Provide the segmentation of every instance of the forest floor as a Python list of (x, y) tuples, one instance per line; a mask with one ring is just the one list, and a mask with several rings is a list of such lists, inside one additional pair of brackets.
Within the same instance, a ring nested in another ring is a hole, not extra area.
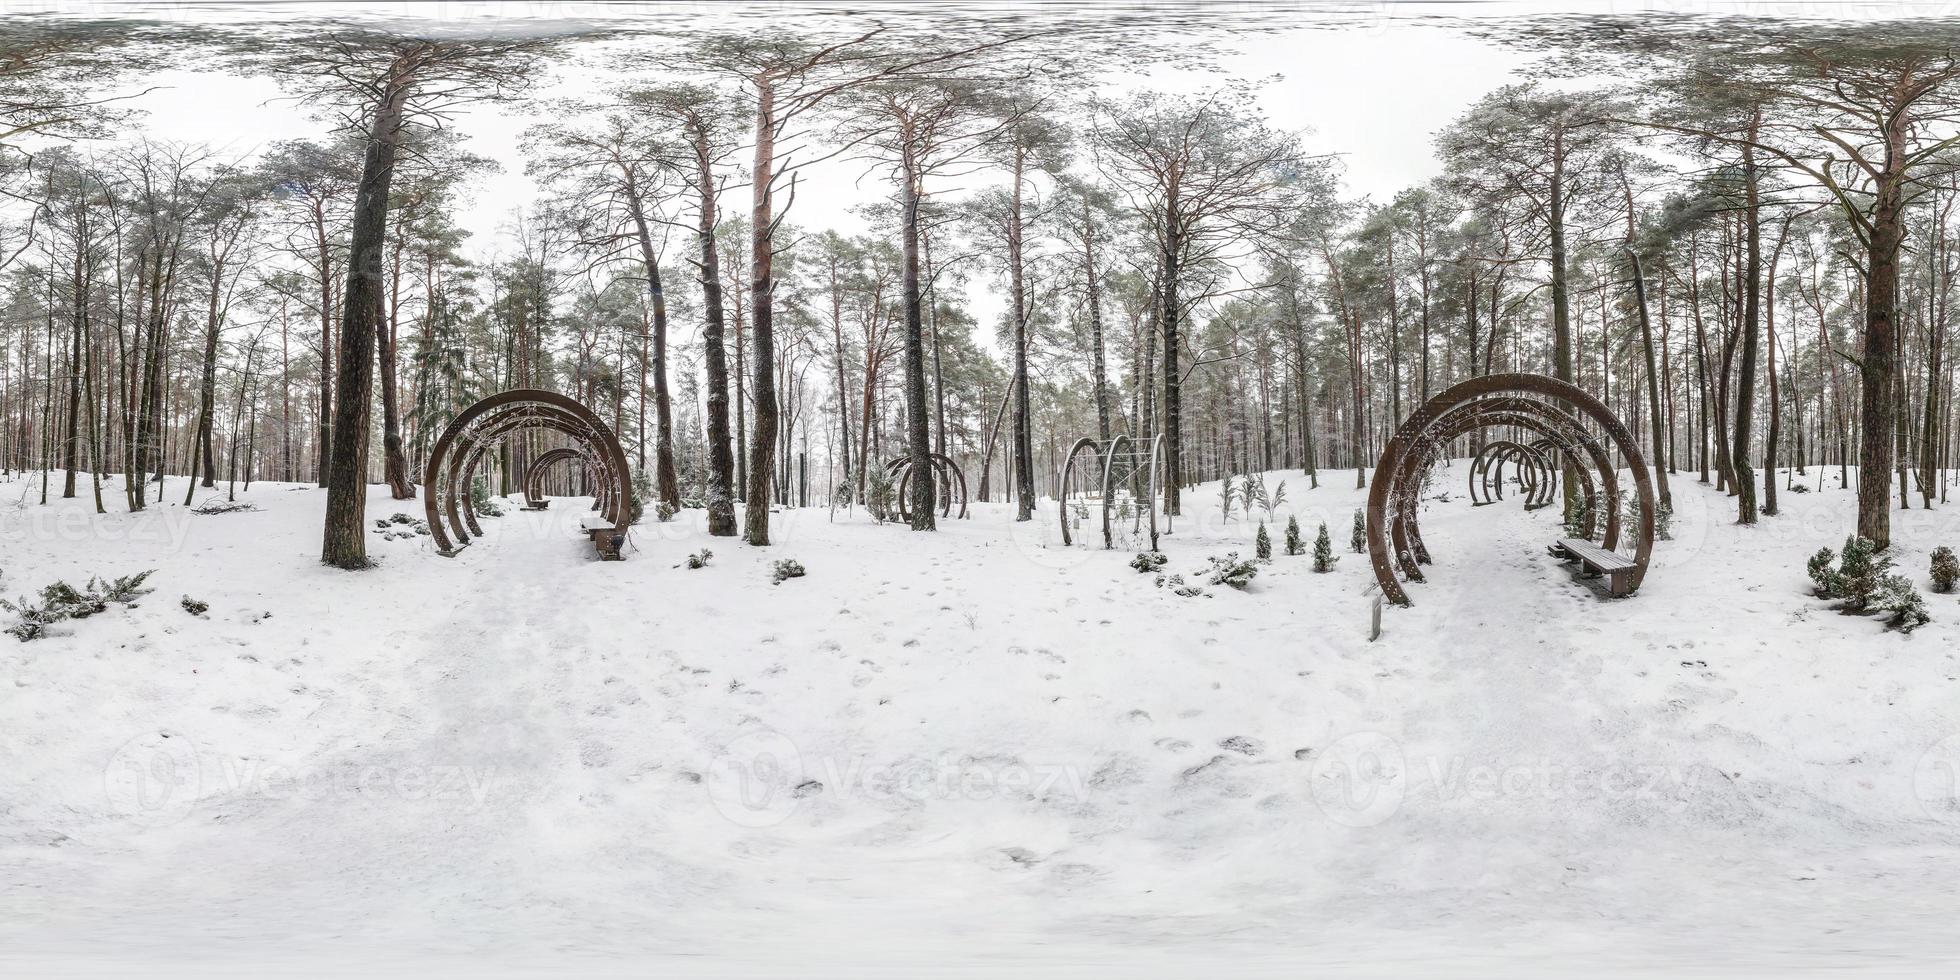
[[(1371, 643), (1368, 558), (1347, 552), (1354, 472), (1324, 472), (1318, 491), (1292, 473), (1272, 530), (1276, 556), (1247, 588), (1185, 598), (1128, 568), (1132, 550), (1060, 549), (1050, 519), (1020, 525), (998, 504), (928, 535), (821, 508), (777, 513), (769, 549), (705, 536), (698, 513), (637, 530), (626, 562), (601, 563), (575, 534), (581, 502), (487, 520), (484, 539), (447, 560), (422, 537), (369, 541), (380, 567), (352, 575), (317, 564), (324, 490), (263, 482), (238, 496), (256, 511), (194, 515), (176, 478), (152, 511), (95, 516), (85, 498), (39, 505), (39, 478), (0, 482), (0, 594), (154, 568), (153, 594), (22, 644), (0, 636), (0, 971), (9, 976), (318, 973), (877, 976), (1028, 974), (1493, 975), (1942, 972), (1960, 960), (1960, 601), (1928, 594), (1934, 621), (1908, 637), (1809, 597), (1803, 559), (1850, 528), (1855, 501), (1833, 470), (1754, 529), (1735, 526), (1730, 502), (1684, 474), (1675, 478), (1677, 520), (1638, 596), (1607, 601), (1544, 552), (1558, 533), (1553, 511), (1432, 500), (1423, 525), (1436, 562)], [(1211, 483), (1188, 494), (1165, 569), (1196, 581), (1208, 555), (1252, 551), (1253, 522), (1221, 519)], [(1930, 548), (1960, 542), (1957, 506), (1897, 514), (1900, 564), (1924, 590)], [(1309, 539), (1324, 519), (1343, 558), (1330, 575), (1281, 552), (1289, 513)], [(369, 516), (422, 512), (373, 487)], [(796, 558), (809, 575), (772, 585), (771, 562)], [(715, 556), (699, 571), (680, 563), (703, 546)]]

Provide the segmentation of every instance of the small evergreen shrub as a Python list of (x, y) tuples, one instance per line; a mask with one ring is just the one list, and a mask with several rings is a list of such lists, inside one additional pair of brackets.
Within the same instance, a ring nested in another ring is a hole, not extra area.
[(1350, 540), (1350, 547), (1352, 552), (1358, 554), (1363, 553), (1367, 550), (1366, 521), (1363, 510), (1356, 508), (1353, 517)]
[(255, 505), (242, 501), (233, 501), (212, 499), (193, 508), (191, 512), (202, 515), (214, 515), (230, 513), (253, 512), (260, 510)]
[(1867, 608), (1874, 612), (1887, 612), (1891, 614), (1886, 627), (1907, 633), (1931, 620), (1920, 593), (1903, 574), (1885, 574), (1878, 579), (1867, 602)]
[(867, 472), (867, 485), (865, 493), (865, 501), (867, 509), (877, 521), (882, 522), (893, 519), (896, 513), (894, 485), (890, 475), (881, 467), (870, 467)]
[(1331, 541), (1326, 523), (1321, 522), (1313, 549), (1313, 571), (1317, 573), (1330, 573), (1340, 559), (1332, 552)]
[(1815, 595), (1820, 598), (1833, 598), (1837, 596), (1837, 573), (1835, 568), (1836, 556), (1832, 549), (1825, 547), (1820, 549), (1807, 562), (1807, 573), (1814, 585)]
[(1250, 519), (1254, 507), (1270, 508), (1270, 502), (1262, 473), (1255, 476), (1250, 474), (1242, 476), (1242, 489), (1240, 497), (1246, 515)]
[(1233, 479), (1227, 477), (1221, 481), (1220, 498), (1222, 523), (1231, 521), (1236, 492)]
[(704, 548), (700, 551), (690, 555), (684, 560), (684, 564), (688, 569), (695, 570), (705, 567), (713, 556), (712, 551)]
[(1167, 557), (1160, 552), (1139, 552), (1128, 565), (1139, 573), (1152, 573), (1160, 570), (1167, 564)]
[(78, 590), (63, 581), (57, 581), (41, 589), (39, 604), (22, 597), (12, 602), (0, 598), (0, 608), (15, 614), (17, 621), (4, 631), (24, 642), (43, 637), (48, 626), (65, 619), (82, 619), (104, 611), (109, 603), (134, 605), (134, 601), (154, 590), (143, 588), (143, 584), (155, 570), (146, 571), (106, 581), (91, 576), (85, 590)]
[(1960, 581), (1960, 561), (1950, 547), (1940, 546), (1933, 551), (1931, 557), (1931, 576), (1933, 583), (1933, 591), (1941, 593), (1953, 592), (1957, 581)]
[(628, 505), (629, 525), (638, 524), (644, 516), (646, 502), (655, 498), (655, 491), (651, 477), (644, 469), (634, 472), (630, 482), (630, 491)]
[(1158, 575), (1155, 580), (1155, 585), (1159, 588), (1170, 588), (1174, 594), (1184, 597), (1193, 597), (1202, 596), (1209, 597), (1209, 593), (1201, 587), (1193, 585), (1187, 585), (1182, 575), (1174, 574), (1170, 575)]
[(1847, 539), (1842, 554), (1836, 580), (1836, 595), (1846, 600), (1846, 610), (1852, 612), (1863, 612), (1869, 604), (1881, 579), (1890, 572), (1893, 563), (1891, 558), (1878, 554), (1871, 540), (1856, 536)]
[(774, 562), (772, 566), (772, 584), (778, 584), (790, 578), (803, 577), (807, 574), (805, 568), (797, 561), (793, 559), (782, 559)]
[(1265, 522), (1260, 522), (1255, 540), (1255, 557), (1261, 561), (1270, 561), (1272, 556), (1272, 547)]
[(480, 517), (500, 517), (503, 513), (502, 505), (496, 502), (489, 493), (487, 480), (480, 478), (472, 481), (470, 491), (470, 500), (473, 511)]
[(663, 523), (670, 522), (677, 513), (677, 509), (665, 501), (657, 501), (655, 507), (655, 513), (656, 521)]
[(1296, 556), (1304, 553), (1304, 544), (1296, 517), (1290, 515), (1286, 530), (1285, 539), (1285, 552), (1290, 556)]
[(1565, 536), (1569, 538), (1582, 539), (1587, 537), (1586, 530), (1590, 521), (1591, 509), (1585, 498), (1582, 496), (1575, 499), (1570, 507), (1566, 510), (1563, 524)]
[(417, 536), (427, 536), (429, 532), (426, 522), (400, 511), (387, 518), (382, 518), (374, 520), (374, 529), (384, 540), (411, 539)]
[(1848, 537), (1834, 569), (1830, 548), (1821, 549), (1807, 561), (1807, 571), (1820, 598), (1842, 599), (1841, 610), (1846, 615), (1890, 613), (1886, 626), (1907, 633), (1931, 620), (1923, 599), (1907, 577), (1892, 571), (1894, 564), (1891, 558), (1877, 551), (1868, 538)]
[(146, 571), (104, 582), (91, 577), (90, 584), (91, 593), (100, 588), (103, 598), (110, 602), (131, 606), (136, 599), (154, 590), (142, 587), (147, 578), (156, 570)]
[(1241, 560), (1235, 551), (1222, 557), (1214, 556), (1208, 558), (1208, 585), (1224, 585), (1243, 590), (1257, 574), (1257, 562)]
[(180, 600), (180, 606), (188, 613), (194, 616), (203, 616), (209, 609), (208, 603), (193, 598), (185, 594)]

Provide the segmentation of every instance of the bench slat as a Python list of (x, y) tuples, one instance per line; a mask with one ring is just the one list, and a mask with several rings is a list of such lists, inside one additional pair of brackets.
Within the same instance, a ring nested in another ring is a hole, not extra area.
[(1601, 571), (1613, 571), (1633, 568), (1637, 564), (1634, 560), (1614, 551), (1609, 551), (1582, 539), (1561, 539), (1558, 543), (1560, 547), (1578, 559)]

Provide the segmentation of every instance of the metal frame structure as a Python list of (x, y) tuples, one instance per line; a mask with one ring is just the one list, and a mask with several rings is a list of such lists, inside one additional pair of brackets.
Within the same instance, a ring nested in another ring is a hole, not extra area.
[[(1159, 529), (1158, 502), (1166, 488), (1162, 435), (1153, 436), (1147, 445), (1121, 434), (1105, 443), (1086, 436), (1076, 441), (1065, 458), (1056, 493), (1063, 546), (1075, 544), (1071, 531), (1071, 497), (1077, 506), (1086, 507), (1091, 503), (1097, 503), (1105, 549), (1114, 549), (1116, 524), (1125, 518), (1131, 522), (1130, 532), (1141, 536), (1147, 529), (1150, 551), (1157, 551), (1160, 534), (1171, 532), (1171, 516), (1166, 512)], [(1134, 504), (1127, 519), (1113, 510), (1125, 499)], [(1129, 490), (1127, 499), (1117, 492), (1119, 485)]]
[[(951, 458), (936, 452), (927, 454), (930, 465), (950, 491), (941, 500), (940, 517), (950, 517), (955, 499), (959, 507), (958, 519), (969, 518), (967, 482), (962, 469)], [(909, 523), (911, 516), (908, 500), (914, 458), (908, 454), (892, 458), (885, 463), (887, 475), (892, 482), (893, 496), (900, 520)]]
[(1503, 465), (1508, 462), (1513, 464), (1525, 495), (1526, 509), (1535, 509), (1550, 504), (1556, 485), (1556, 468), (1550, 465), (1539, 447), (1547, 447), (1548, 440), (1540, 440), (1530, 446), (1507, 440), (1492, 440), (1484, 445), (1472, 462), (1469, 475), (1469, 495), (1474, 505), (1480, 506), (1500, 502), (1503, 498)]
[[(586, 529), (603, 560), (618, 560), (630, 527), (631, 475), (623, 449), (609, 426), (585, 405), (563, 394), (536, 389), (514, 389), (486, 397), (460, 412), (438, 436), (424, 469), (424, 502), (426, 519), (438, 553), (451, 558), (482, 533), (467, 491), (483, 458), (509, 435), (530, 430), (558, 432), (573, 442), (572, 454), (584, 461), (595, 482), (595, 508), (603, 525)], [(533, 479), (542, 473), (541, 462), (553, 453), (545, 453), (524, 473), (527, 502), (539, 499), (532, 494)]]
[[(548, 469), (563, 461), (586, 458), (582, 450), (570, 447), (559, 447), (541, 454), (529, 463), (523, 482), (523, 486), (527, 509), (540, 510), (548, 508), (550, 502), (543, 492), (543, 482)], [(588, 465), (586, 469), (589, 475), (592, 468)]]
[[(1366, 534), (1374, 573), (1384, 598), (1401, 606), (1411, 602), (1396, 573), (1409, 581), (1424, 581), (1419, 566), (1431, 561), (1419, 530), (1420, 493), (1432, 465), (1445, 456), (1450, 441), (1472, 431), (1493, 426), (1511, 426), (1543, 437), (1530, 445), (1547, 470), (1551, 468), (1550, 446), (1577, 475), (1587, 502), (1582, 537), (1592, 539), (1603, 509), (1605, 519), (1601, 547), (1616, 550), (1622, 530), (1618, 506), (1618, 469), (1611, 459), (1613, 450), (1625, 459), (1634, 476), (1640, 509), (1628, 592), (1638, 590), (1652, 555), (1656, 502), (1651, 477), (1631, 431), (1600, 402), (1574, 385), (1539, 374), (1500, 374), (1466, 380), (1432, 397), (1406, 419), (1392, 436), (1375, 469), (1366, 507)], [(1604, 434), (1610, 446), (1595, 437), (1588, 425)]]

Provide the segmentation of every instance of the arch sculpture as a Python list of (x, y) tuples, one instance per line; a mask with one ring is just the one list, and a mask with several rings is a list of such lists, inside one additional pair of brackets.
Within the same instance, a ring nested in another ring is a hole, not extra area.
[(1077, 440), (1065, 458), (1056, 493), (1063, 546), (1074, 545), (1076, 534), (1098, 526), (1106, 549), (1114, 549), (1119, 535), (1129, 544), (1143, 545), (1147, 541), (1148, 550), (1157, 551), (1160, 534), (1170, 531), (1168, 512), (1160, 528), (1158, 503), (1166, 487), (1162, 435), (1154, 436), (1146, 443), (1121, 434), (1105, 443), (1088, 437)]
[[(1432, 397), (1407, 418), (1391, 438), (1376, 467), (1367, 502), (1366, 534), (1373, 570), (1384, 597), (1401, 606), (1411, 602), (1401, 580), (1424, 581), (1420, 566), (1431, 560), (1419, 530), (1420, 493), (1432, 465), (1445, 456), (1451, 441), (1472, 431), (1495, 426), (1512, 427), (1541, 437), (1530, 444), (1502, 443), (1523, 450), (1499, 449), (1540, 468), (1547, 475), (1529, 489), (1549, 496), (1556, 461), (1573, 468), (1586, 503), (1582, 536), (1590, 541), (1604, 516), (1600, 547), (1610, 553), (1619, 546), (1622, 529), (1618, 505), (1619, 471), (1612, 453), (1617, 452), (1633, 473), (1639, 507), (1632, 568), (1625, 577), (1628, 593), (1637, 589), (1649, 565), (1654, 537), (1655, 496), (1651, 476), (1631, 431), (1600, 402), (1572, 384), (1536, 374), (1500, 374), (1466, 380)], [(1481, 475), (1473, 464), (1472, 493)]]
[(1503, 498), (1503, 468), (1506, 463), (1513, 464), (1528, 509), (1535, 509), (1549, 504), (1556, 485), (1553, 468), (1539, 447), (1548, 445), (1549, 440), (1540, 440), (1530, 446), (1508, 440), (1492, 440), (1484, 445), (1471, 464), (1469, 478), (1469, 495), (1473, 503), (1478, 506), (1500, 502)]
[[(523, 485), (527, 509), (538, 510), (547, 509), (550, 500), (544, 494), (544, 482), (549, 470), (559, 463), (584, 458), (581, 449), (569, 447), (561, 447), (546, 451), (531, 461), (524, 476)], [(588, 476), (592, 468), (588, 466)]]
[[(928, 455), (929, 464), (940, 485), (948, 490), (939, 500), (941, 517), (951, 517), (953, 504), (958, 502), (958, 519), (968, 519), (968, 495), (967, 484), (962, 469), (946, 455), (935, 452)], [(892, 495), (901, 521), (910, 523), (911, 515), (911, 475), (913, 468), (913, 456), (901, 455), (886, 462), (886, 473), (892, 484)]]
[(514, 389), (486, 397), (460, 412), (436, 439), (424, 471), (424, 503), (427, 522), (438, 553), (451, 558), (482, 533), (468, 494), (479, 463), (508, 436), (528, 431), (556, 432), (572, 442), (571, 455), (542, 454), (523, 475), (527, 501), (539, 501), (533, 490), (545, 467), (570, 458), (581, 458), (594, 479), (596, 520), (588, 520), (586, 529), (602, 559), (619, 560), (631, 524), (631, 476), (623, 449), (609, 426), (585, 405), (563, 394), (536, 389)]

